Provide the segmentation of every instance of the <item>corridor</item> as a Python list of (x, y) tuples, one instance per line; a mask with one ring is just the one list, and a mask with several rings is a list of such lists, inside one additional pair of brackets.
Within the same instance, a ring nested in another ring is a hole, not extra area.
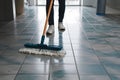
[(29, 42), (36, 43), (40, 43), (41, 38), (45, 20), (46, 13), (45, 10), (45, 6), (25, 6), (25, 11), (22, 15), (18, 16), (16, 20), (10, 22), (0, 27), (0, 80), (120, 80), (120, 15), (112, 15), (108, 14), (104, 16), (100, 16), (96, 15), (96, 9), (91, 7), (69, 6), (66, 7), (66, 10), (64, 20), (64, 26), (66, 27), (66, 31), (64, 32), (59, 32), (58, 29), (58, 6), (55, 6), (55, 31), (54, 35), (45, 38), (45, 44), (63, 45), (63, 49), (66, 51), (66, 55), (63, 57), (58, 57), (60, 58), (46, 56), (36, 55), (24, 54), (18, 53), (19, 49), (24, 47), (24, 43)]

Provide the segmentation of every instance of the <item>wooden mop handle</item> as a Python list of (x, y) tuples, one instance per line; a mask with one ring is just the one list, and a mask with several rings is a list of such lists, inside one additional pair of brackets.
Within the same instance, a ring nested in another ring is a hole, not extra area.
[(48, 22), (49, 17), (51, 12), (53, 1), (54, 0), (50, 0), (50, 3), (47, 16), (46, 17), (44, 28), (43, 33), (44, 36), (46, 34), (46, 30)]

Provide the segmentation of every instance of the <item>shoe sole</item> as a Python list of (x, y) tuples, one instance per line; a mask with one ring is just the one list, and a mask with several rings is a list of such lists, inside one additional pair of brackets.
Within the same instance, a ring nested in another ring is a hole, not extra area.
[(46, 35), (49, 36), (54, 34), (54, 30), (53, 33), (51, 33), (47, 32)]
[(66, 30), (64, 29), (60, 29), (58, 30), (64, 32)]

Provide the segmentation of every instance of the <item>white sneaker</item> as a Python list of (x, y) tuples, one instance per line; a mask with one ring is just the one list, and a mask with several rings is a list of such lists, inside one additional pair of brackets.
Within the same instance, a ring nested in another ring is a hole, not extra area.
[(47, 31), (47, 34), (50, 35), (54, 33), (54, 25), (49, 25), (49, 27)]
[(58, 29), (61, 31), (65, 31), (65, 28), (62, 22), (59, 22), (58, 25)]

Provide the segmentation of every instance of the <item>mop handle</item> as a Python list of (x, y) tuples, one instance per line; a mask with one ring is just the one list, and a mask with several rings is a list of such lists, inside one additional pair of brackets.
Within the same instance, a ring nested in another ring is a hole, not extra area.
[(53, 1), (54, 0), (50, 0), (50, 3), (47, 16), (46, 17), (44, 28), (43, 33), (44, 36), (46, 34), (46, 30), (48, 22), (49, 17), (51, 12)]

